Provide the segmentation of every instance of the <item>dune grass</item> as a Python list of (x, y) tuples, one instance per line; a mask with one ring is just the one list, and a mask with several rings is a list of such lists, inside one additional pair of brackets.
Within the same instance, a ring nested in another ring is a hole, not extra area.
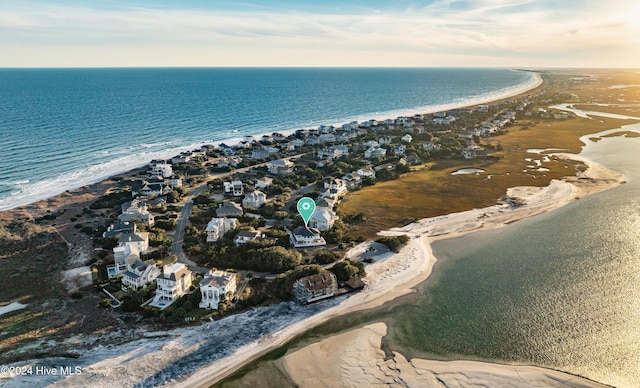
[[(578, 153), (583, 145), (579, 140), (580, 136), (632, 123), (627, 120), (606, 119), (598, 120), (576, 118), (567, 120), (547, 120), (535, 122), (524, 122), (510, 128), (509, 134), (486, 139), (482, 142), (502, 146), (504, 150), (495, 154), (502, 158), (496, 162), (483, 161), (451, 160), (439, 161), (427, 171), (409, 173), (396, 180), (379, 183), (348, 194), (338, 208), (338, 212), (342, 216), (364, 213), (368, 219), (360, 223), (349, 225), (349, 233), (357, 237), (374, 238), (378, 231), (407, 224), (415, 220), (494, 205), (510, 186), (547, 186), (551, 180), (575, 174), (577, 166), (575, 162), (552, 157), (550, 161), (541, 165), (550, 171), (537, 171), (534, 161), (525, 161), (526, 158), (541, 160), (544, 155), (529, 153), (528, 149), (562, 148), (563, 152)], [(485, 173), (452, 176), (451, 172), (464, 167), (484, 168)]]

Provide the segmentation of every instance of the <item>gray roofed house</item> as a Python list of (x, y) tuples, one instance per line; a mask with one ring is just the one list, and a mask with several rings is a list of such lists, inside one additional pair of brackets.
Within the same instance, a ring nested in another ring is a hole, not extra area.
[(124, 272), (121, 281), (123, 290), (129, 287), (136, 289), (142, 288), (156, 279), (160, 274), (160, 269), (155, 266), (155, 260), (149, 260), (144, 262), (139, 259), (128, 265), (128, 270)]
[(163, 267), (163, 273), (155, 279), (157, 285), (156, 294), (150, 305), (156, 307), (163, 309), (169, 306), (176, 300), (183, 296), (187, 292), (191, 286), (192, 280), (192, 272), (187, 268), (185, 264), (177, 262)]
[(202, 297), (199, 307), (207, 309), (217, 309), (220, 302), (224, 299), (227, 294), (233, 294), (236, 290), (236, 283), (237, 277), (235, 273), (233, 273), (222, 271), (216, 271), (206, 275), (200, 283), (200, 289)]
[(289, 232), (291, 245), (296, 248), (302, 248), (318, 246), (323, 246), (327, 244), (325, 240), (317, 229), (302, 226), (304, 227), (299, 227)]
[(216, 210), (216, 217), (237, 217), (243, 215), (243, 210), (241, 206), (233, 202), (228, 201), (219, 205), (219, 206)]
[(234, 244), (237, 246), (245, 244), (246, 242), (253, 241), (261, 237), (262, 233), (258, 231), (244, 231), (244, 230), (237, 233), (234, 239)]
[(137, 232), (137, 228), (135, 224), (131, 222), (126, 222), (118, 221), (113, 224), (109, 226), (103, 234), (103, 238), (109, 238), (116, 237), (123, 233), (132, 233)]

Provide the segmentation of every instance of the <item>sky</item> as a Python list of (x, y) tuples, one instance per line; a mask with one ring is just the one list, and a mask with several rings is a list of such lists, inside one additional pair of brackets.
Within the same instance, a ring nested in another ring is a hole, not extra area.
[(640, 68), (640, 0), (395, 0), (341, 1), (255, 0), (221, 1), (189, 0), (178, 1), (156, 0), (52, 1), (36, 0), (12, 1), (0, 0), (0, 67), (350, 67), (615, 67)]

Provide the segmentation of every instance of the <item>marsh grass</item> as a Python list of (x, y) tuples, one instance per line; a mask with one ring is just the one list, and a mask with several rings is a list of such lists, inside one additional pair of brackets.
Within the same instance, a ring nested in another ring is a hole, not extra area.
[[(571, 153), (579, 153), (583, 144), (579, 139), (580, 136), (633, 123), (628, 120), (606, 119), (596, 120), (576, 118), (567, 120), (525, 121), (511, 128), (508, 134), (483, 140), (484, 144), (502, 145), (503, 151), (495, 154), (501, 158), (497, 161), (440, 160), (427, 171), (409, 173), (398, 179), (379, 183), (348, 194), (337, 209), (341, 216), (365, 213), (367, 221), (349, 226), (349, 234), (373, 239), (378, 231), (405, 225), (419, 219), (432, 217), (494, 205), (506, 192), (509, 187), (520, 186), (546, 186), (554, 179), (575, 175), (577, 163), (553, 157), (541, 166), (551, 171), (540, 172), (527, 166), (534, 165), (524, 158), (540, 159), (544, 156), (528, 152), (528, 149), (559, 148)], [(451, 176), (453, 171), (467, 167), (483, 168), (485, 173)]]

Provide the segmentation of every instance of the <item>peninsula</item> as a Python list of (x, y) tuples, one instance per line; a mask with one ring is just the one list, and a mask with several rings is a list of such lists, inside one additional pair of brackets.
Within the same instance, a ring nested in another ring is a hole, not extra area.
[[(75, 360), (89, 373), (66, 377), (68, 384), (112, 385), (112, 369), (118, 366), (122, 383), (162, 383), (164, 376), (148, 379), (200, 349), (203, 332), (211, 326), (257, 308), (265, 310), (294, 298), (293, 285), (299, 280), (325, 274), (337, 283), (331, 294), (356, 292), (309, 307), (313, 312), (265, 334), (227, 348), (228, 356), (197, 361), (167, 378), (185, 386), (207, 386), (303, 332), (335, 316), (382, 305), (412, 291), (417, 284), (427, 279), (435, 262), (430, 245), (435, 240), (498, 227), (539, 214), (624, 182), (624, 177), (575, 155), (580, 149), (579, 137), (634, 122), (621, 118), (585, 119), (553, 105), (592, 103), (597, 91), (617, 81), (579, 78), (570, 71), (541, 72), (545, 82), (527, 93), (489, 104), (442, 112), (419, 112), (413, 116), (346, 124), (245, 139), (240, 144), (211, 146), (178, 155), (170, 160), (154, 160), (147, 167), (28, 206), (1, 213), (0, 270), (11, 285), (1, 317), (0, 352), (17, 365), (35, 358), (60, 356)], [(146, 343), (177, 345), (177, 350), (169, 354), (152, 350), (127, 361), (95, 350), (97, 346), (121, 346), (134, 352)], [(317, 209), (306, 228), (295, 212), (294, 202), (303, 195), (315, 198)], [(288, 357), (281, 364), (282, 371), (299, 384), (310, 377)], [(376, 325), (363, 335), (375, 343), (385, 331)], [(302, 362), (318, 352), (300, 350), (294, 359)], [(47, 286), (38, 291), (28, 287), (36, 279)], [(5, 376), (17, 382), (33, 381), (27, 376)], [(345, 343), (344, 355), (361, 345)], [(531, 371), (532, 381), (538, 381), (541, 372)], [(629, 74), (609, 72), (609, 76), (624, 78)], [(621, 107), (628, 116), (633, 107)], [(242, 378), (253, 379), (259, 370)]]

